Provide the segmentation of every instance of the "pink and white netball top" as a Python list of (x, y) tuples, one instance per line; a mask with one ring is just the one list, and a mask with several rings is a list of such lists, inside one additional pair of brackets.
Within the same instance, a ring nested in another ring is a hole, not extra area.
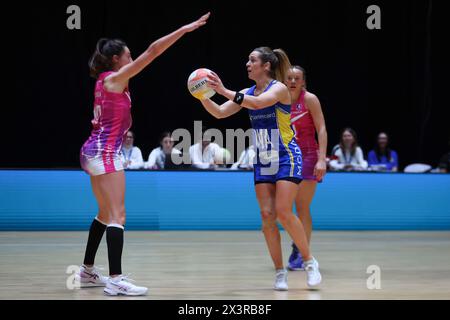
[(302, 151), (302, 153), (309, 149), (318, 150), (318, 145), (315, 136), (316, 131), (315, 126), (312, 115), (306, 105), (305, 100), (305, 95), (307, 91), (303, 90), (300, 95), (298, 101), (291, 106), (291, 125), (293, 126), (297, 143)]
[(131, 98), (127, 87), (123, 93), (117, 93), (106, 91), (103, 85), (104, 79), (113, 72), (105, 72), (100, 74), (97, 80), (95, 88), (94, 115), (92, 122), (93, 128), (90, 136), (83, 146), (81, 151), (83, 156), (87, 158), (86, 160), (101, 157), (105, 173), (113, 172), (117, 170), (114, 166), (114, 161), (119, 155), (121, 150), (124, 137), (127, 132), (130, 128), (132, 123), (131, 112)]

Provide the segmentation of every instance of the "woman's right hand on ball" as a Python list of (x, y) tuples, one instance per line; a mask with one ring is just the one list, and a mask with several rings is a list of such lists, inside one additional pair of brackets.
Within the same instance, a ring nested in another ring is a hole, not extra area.
[(223, 94), (226, 90), (221, 80), (217, 74), (213, 72), (212, 72), (207, 75), (207, 86), (211, 88), (217, 92), (218, 94), (223, 95)]

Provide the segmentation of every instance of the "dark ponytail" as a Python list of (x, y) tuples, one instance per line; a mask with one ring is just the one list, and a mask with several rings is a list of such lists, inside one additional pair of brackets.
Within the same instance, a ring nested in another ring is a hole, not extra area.
[(96, 49), (89, 61), (90, 75), (97, 79), (100, 73), (107, 71), (113, 70), (113, 64), (112, 59), (114, 55), (120, 56), (123, 53), (126, 46), (125, 42), (119, 39), (112, 39), (102, 38), (98, 40), (96, 45)]
[(291, 64), (287, 55), (283, 49), (277, 49), (273, 50), (268, 47), (260, 47), (253, 50), (260, 53), (260, 58), (263, 64), (269, 62), (270, 64), (270, 76), (275, 79), (281, 82), (285, 82), (289, 69), (291, 68)]

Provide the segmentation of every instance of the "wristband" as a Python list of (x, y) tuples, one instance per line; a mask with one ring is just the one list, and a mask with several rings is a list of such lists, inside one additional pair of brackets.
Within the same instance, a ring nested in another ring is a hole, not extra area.
[(233, 100), (233, 102), (239, 105), (241, 105), (244, 99), (245, 94), (238, 92), (236, 92), (236, 94)]

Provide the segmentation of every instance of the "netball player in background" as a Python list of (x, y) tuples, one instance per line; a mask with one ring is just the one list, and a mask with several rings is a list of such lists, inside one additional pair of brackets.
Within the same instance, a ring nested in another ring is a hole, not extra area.
[[(318, 268), (318, 264), (311, 254), (304, 229), (300, 220), (292, 212), (292, 205), (297, 194), (299, 184), (301, 180), (301, 152), (295, 140), (290, 118), (291, 100), (290, 93), (284, 82), (290, 67), (289, 59), (282, 49), (272, 50), (267, 47), (260, 47), (251, 52), (249, 60), (246, 65), (249, 78), (256, 83), (253, 87), (236, 92), (226, 89), (217, 75), (213, 73), (208, 76), (208, 86), (229, 100), (220, 106), (208, 98), (200, 101), (208, 112), (217, 118), (223, 118), (233, 115), (243, 107), (248, 109), (256, 141), (256, 162), (254, 166), (255, 189), (261, 212), (263, 224), (263, 231), (276, 271), (275, 290), (287, 290), (287, 272), (283, 265), (280, 234), (277, 224), (277, 219), (287, 231), (299, 249), (305, 259), (305, 268), (307, 272), (307, 283), (311, 288), (321, 283), (321, 276)], [(277, 163), (277, 170), (271, 173), (267, 170)]]
[[(92, 188), (98, 204), (99, 210), (98, 214), (91, 224), (84, 260), (77, 278), (82, 286), (105, 286), (104, 293), (110, 295), (141, 295), (146, 294), (147, 288), (133, 285), (122, 273), (121, 259), (124, 239), (125, 211), (124, 199), (125, 189), (125, 177), (120, 156), (120, 152), (124, 137), (131, 125), (131, 101), (128, 89), (128, 81), (142, 70), (186, 33), (193, 31), (204, 25), (209, 17), (209, 13), (192, 23), (184, 26), (172, 33), (154, 42), (134, 62), (126, 44), (120, 40), (100, 39), (97, 44), (96, 50), (89, 63), (92, 76), (97, 79), (95, 90), (93, 129), (89, 138), (82, 147), (80, 154), (81, 166), (91, 177)], [(94, 266), (95, 256), (105, 230), (108, 251), (109, 269), (110, 278), (103, 277)]]
[[(292, 66), (289, 72), (285, 83), (290, 90), (292, 102), (291, 109), (291, 122), (295, 131), (295, 136), (302, 153), (302, 181), (299, 186), (299, 190), (295, 199), (296, 210), (305, 230), (308, 243), (310, 244), (312, 228), (312, 220), (310, 210), (310, 206), (316, 190), (317, 182), (321, 182), (326, 172), (326, 163), (327, 133), (324, 118), (319, 100), (316, 96), (306, 90), (305, 70), (299, 66)], [(302, 256), (294, 242), (292, 245), (293, 249), (289, 259), (288, 268), (291, 270), (303, 270), (303, 261)], [(319, 143), (317, 143), (315, 135), (317, 131)]]

